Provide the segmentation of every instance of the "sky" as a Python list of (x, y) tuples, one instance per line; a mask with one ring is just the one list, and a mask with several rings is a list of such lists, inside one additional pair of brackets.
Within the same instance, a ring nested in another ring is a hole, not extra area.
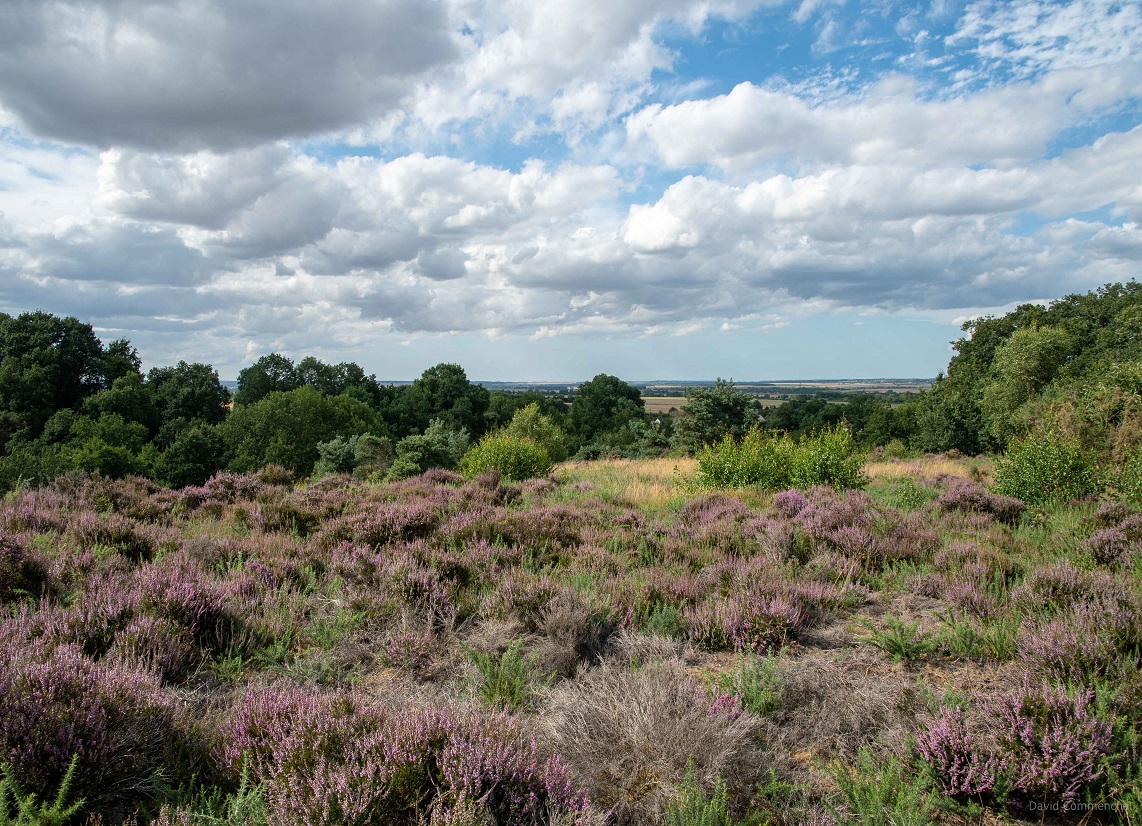
[(627, 379), (931, 377), (945, 367), (964, 320), (1142, 275), (1142, 2), (794, 0), (5, 0), (0, 6), (0, 312), (44, 310), (90, 322), (104, 341), (128, 337), (150, 367), (185, 361), (211, 363), (225, 380), (266, 353), (356, 362), (382, 380), (411, 379), (438, 362), (457, 362), (476, 380), (575, 381), (605, 372)]

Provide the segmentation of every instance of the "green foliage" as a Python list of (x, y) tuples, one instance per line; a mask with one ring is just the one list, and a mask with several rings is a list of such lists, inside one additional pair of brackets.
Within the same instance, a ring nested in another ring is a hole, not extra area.
[(1073, 348), (1072, 339), (1063, 328), (1045, 326), (1016, 329), (996, 350), (986, 383), (979, 403), (990, 433), (1000, 444), (1004, 444), (1013, 436), (1025, 430), (1027, 424), (1020, 417), (1021, 409), (1052, 380)]
[(568, 454), (569, 436), (550, 416), (543, 414), (538, 403), (531, 403), (515, 411), (510, 422), (501, 432), (504, 435), (520, 439), (530, 440), (542, 446), (546, 451), (551, 461), (557, 463), (565, 460)]
[(218, 424), (226, 418), (230, 393), (220, 382), (217, 372), (210, 365), (180, 361), (176, 366), (153, 368), (147, 374), (147, 387), (151, 394), (162, 422), (168, 422), (180, 419), (188, 421), (200, 421), (209, 424)]
[(936, 650), (937, 640), (935, 635), (922, 629), (919, 623), (909, 623), (898, 617), (890, 614), (885, 617), (885, 630), (873, 630), (868, 638), (869, 642), (892, 656), (895, 661), (910, 661), (927, 655)]
[(674, 429), (673, 440), (675, 446), (691, 453), (706, 445), (716, 443), (728, 435), (740, 440), (757, 421), (762, 409), (760, 402), (752, 396), (735, 390), (733, 380), (725, 381), (718, 377), (713, 388), (701, 387), (688, 389)]
[(898, 757), (891, 756), (882, 765), (868, 749), (862, 748), (854, 763), (836, 761), (828, 767), (829, 773), (840, 788), (841, 805), (833, 810), (839, 823), (845, 826), (928, 826), (933, 820), (934, 807), (923, 787), (908, 774), (906, 766)]
[(573, 398), (570, 413), (572, 429), (583, 444), (591, 443), (603, 434), (623, 430), (630, 421), (641, 421), (644, 416), (644, 403), (638, 389), (611, 375), (599, 374), (591, 380), (580, 384)]
[(866, 480), (861, 469), (863, 461), (847, 427), (840, 425), (796, 443), (788, 436), (773, 438), (755, 425), (738, 444), (729, 434), (720, 443), (700, 449), (698, 457), (698, 483), (712, 487), (756, 487), (769, 490), (779, 490), (792, 486), (808, 488), (817, 485), (829, 485), (840, 489), (863, 486)]
[(790, 437), (773, 438), (756, 425), (749, 430), (739, 444), (729, 433), (719, 443), (702, 448), (697, 455), (699, 483), (708, 487), (729, 488), (759, 487), (763, 489), (778, 490), (788, 487), (791, 479), (790, 468), (795, 446)]
[(38, 436), (47, 420), (58, 410), (79, 408), (84, 399), (112, 385), (115, 379), (138, 370), (138, 356), (126, 341), (117, 341), (105, 348), (90, 326), (73, 317), (61, 318), (46, 312), (36, 311), (13, 317), (0, 313), (0, 410), (9, 413), (30, 438)]
[(464, 370), (458, 364), (439, 364), (428, 369), (410, 385), (390, 389), (382, 406), (385, 418), (393, 433), (399, 437), (412, 436), (424, 432), (434, 420), (441, 420), (452, 431), (464, 431), (475, 436), (483, 435), (486, 428), (485, 414), (488, 408), (490, 395), (486, 388), (469, 381)]
[(161, 455), (154, 466), (154, 476), (161, 483), (180, 488), (189, 485), (201, 485), (222, 467), (224, 462), (225, 444), (217, 428), (199, 421), (178, 435), (170, 446)]
[(792, 454), (791, 471), (791, 482), (796, 487), (807, 488), (817, 485), (828, 485), (838, 489), (859, 488), (867, 482), (862, 470), (864, 458), (859, 454), (850, 429), (843, 423), (832, 428), (826, 429), (800, 442)]
[(165, 796), (171, 803), (163, 808), (154, 826), (173, 826), (185, 824), (192, 826), (268, 826), (268, 815), (265, 797), (265, 784), (251, 782), (248, 768), (243, 768), (238, 787), (232, 794), (225, 794), (218, 788), (177, 789)]
[(782, 684), (776, 669), (776, 656), (761, 658), (751, 655), (743, 657), (735, 669), (728, 673), (719, 675), (714, 682), (715, 687), (724, 693), (739, 697), (745, 709), (759, 716), (763, 716), (773, 711), (781, 704)]
[(980, 660), (1006, 661), (1014, 657), (1018, 638), (1019, 625), (1018, 621), (1002, 618), (988, 622), (974, 623), (950, 615), (937, 634), (935, 642), (940, 651), (950, 657)]
[(1118, 489), (1123, 499), (1136, 506), (1142, 506), (1142, 450), (1134, 450), (1127, 458), (1118, 479)]
[(289, 392), (301, 386), (301, 376), (292, 360), (278, 353), (272, 353), (261, 357), (252, 365), (240, 371), (237, 378), (238, 389), (234, 396), (234, 403), (236, 407), (254, 404), (274, 392)]
[(688, 763), (686, 775), (678, 791), (678, 796), (668, 807), (666, 813), (666, 826), (734, 826), (735, 821), (728, 812), (727, 791), (726, 785), (720, 776), (716, 776), (712, 793), (708, 797), (701, 787), (692, 760)]
[(460, 464), (461, 472), (471, 477), (489, 470), (497, 469), (505, 480), (518, 481), (546, 475), (551, 469), (552, 461), (545, 447), (540, 443), (529, 438), (513, 436), (503, 432), (485, 435), (463, 458)]
[(469, 447), (470, 441), (467, 431), (451, 429), (443, 420), (438, 419), (432, 421), (422, 435), (407, 436), (396, 444), (396, 455), (387, 473), (388, 479), (400, 479), (419, 474), (433, 467), (448, 469), (456, 469)]
[(328, 397), (311, 387), (305, 386), (286, 392), (273, 392), (253, 404), (238, 406), (218, 429), (231, 456), (230, 467), (239, 472), (252, 471), (271, 463), (278, 464), (300, 476), (309, 476), (319, 456), (316, 445), (339, 436), (345, 437), (366, 432), (381, 434), (386, 432), (381, 417), (364, 403), (347, 395)]
[(82, 808), (84, 801), (80, 800), (70, 804), (66, 803), (77, 768), (79, 757), (74, 755), (52, 803), (38, 801), (35, 794), (22, 792), (9, 763), (0, 764), (0, 826), (62, 826)]
[(510, 709), (524, 708), (530, 704), (533, 695), (532, 678), (536, 657), (525, 657), (522, 652), (523, 640), (517, 640), (502, 654), (487, 653), (466, 649), (468, 655), (476, 667), (479, 675), (477, 694), (490, 705)]
[(1101, 483), (1096, 465), (1076, 441), (1063, 435), (1051, 427), (1042, 432), (1031, 434), (1012, 443), (1005, 455), (996, 462), (994, 474), (996, 490), (1005, 495), (1012, 496), (1034, 505), (1041, 505), (1056, 501), (1063, 501), (1098, 492)]

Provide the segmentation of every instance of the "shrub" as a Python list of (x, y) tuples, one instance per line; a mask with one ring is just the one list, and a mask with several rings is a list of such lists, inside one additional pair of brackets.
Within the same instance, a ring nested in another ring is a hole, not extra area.
[(78, 762), (72, 774), (74, 793), (86, 799), (90, 811), (105, 811), (148, 793), (155, 770), (165, 767), (178, 775), (195, 770), (194, 765), (178, 765), (177, 750), (187, 742), (176, 712), (158, 688), (158, 676), (123, 663), (91, 662), (75, 646), (63, 645), (50, 652), (24, 648), (17, 656), (12, 650), (2, 651), (6, 668), (0, 672), (0, 753), (11, 765), (12, 774), (22, 787), (38, 789), (59, 788), (74, 756)]
[(1015, 803), (1048, 803), (1064, 807), (1078, 800), (1106, 771), (1105, 759), (1113, 753), (1112, 725), (1098, 716), (1092, 691), (1069, 692), (1066, 687), (1025, 678), (1021, 685), (1003, 695), (986, 698), (979, 704), (983, 719), (973, 726), (962, 708), (942, 707), (936, 720), (917, 735), (918, 752), (929, 765), (939, 787), (949, 796), (1004, 797)]
[(744, 709), (760, 717), (764, 716), (778, 707), (781, 699), (782, 686), (776, 670), (776, 660), (773, 656), (761, 658), (750, 655), (745, 655), (731, 672), (719, 675), (713, 683), (717, 690), (739, 698)]
[(837, 489), (861, 488), (868, 481), (862, 472), (863, 458), (859, 455), (849, 427), (842, 423), (833, 428), (823, 430), (798, 443), (792, 457), (791, 478), (792, 485), (799, 488), (808, 488), (820, 485), (827, 485)]
[(718, 776), (725, 780), (731, 805), (740, 801), (760, 772), (760, 747), (756, 742), (757, 720), (753, 716), (722, 710), (699, 684), (686, 676), (681, 661), (650, 662), (635, 671), (617, 662), (608, 662), (565, 684), (552, 695), (549, 728), (553, 749), (565, 758), (572, 771), (583, 782), (593, 802), (611, 811), (616, 824), (637, 824), (659, 822), (690, 769), (702, 789), (712, 790)]
[(1001, 494), (1014, 497), (1030, 504), (1041, 505), (1056, 501), (1063, 501), (1097, 493), (1101, 485), (1096, 465), (1075, 440), (1068, 438), (1052, 429), (1039, 434), (1032, 434), (1011, 444), (1005, 454), (996, 462), (994, 474), (996, 490)]
[(575, 788), (561, 759), (541, 757), (537, 745), (509, 716), (466, 717), (438, 708), (410, 708), (391, 712), (349, 695), (273, 689), (249, 693), (233, 717), (223, 759), (234, 770), (247, 766), (254, 781), (265, 781), (269, 822), (285, 824), (361, 824), (409, 822), (412, 811), (430, 807), (438, 795), (448, 805), (463, 800), (482, 800), (494, 822), (517, 826), (546, 822), (556, 816), (568, 816), (573, 823), (589, 810), (587, 798)]
[(755, 424), (739, 443), (728, 433), (720, 442), (702, 447), (697, 453), (698, 483), (711, 487), (732, 488), (759, 487), (765, 489), (779, 490), (790, 486), (790, 460), (794, 447), (792, 441), (786, 437), (774, 439)]
[(496, 654), (469, 650), (468, 654), (481, 676), (477, 686), (477, 694), (490, 705), (510, 709), (522, 708), (530, 703), (532, 694), (531, 681), (535, 657), (527, 658), (522, 654), (522, 640), (515, 640), (503, 654)]
[(72, 783), (78, 763), (78, 756), (74, 756), (61, 782), (55, 798), (51, 804), (37, 801), (35, 794), (22, 791), (10, 765), (6, 763), (0, 764), (0, 826), (62, 826), (82, 808), (83, 799), (66, 806)]
[(690, 765), (683, 783), (679, 789), (677, 799), (670, 804), (666, 812), (666, 826), (734, 826), (735, 822), (728, 812), (726, 785), (720, 776), (716, 776), (712, 793), (708, 797), (699, 784), (692, 765)]
[(493, 469), (499, 471), (503, 479), (510, 481), (518, 481), (546, 475), (552, 467), (552, 460), (545, 447), (533, 439), (500, 433), (493, 433), (485, 436), (465, 455), (460, 464), (461, 471), (470, 478)]
[(868, 749), (861, 749), (854, 766), (838, 761), (831, 765), (830, 774), (839, 787), (843, 803), (839, 819), (842, 824), (859, 824), (863, 826), (928, 826), (932, 821), (933, 807), (920, 786), (908, 776), (905, 764), (897, 757), (891, 756), (881, 764)]

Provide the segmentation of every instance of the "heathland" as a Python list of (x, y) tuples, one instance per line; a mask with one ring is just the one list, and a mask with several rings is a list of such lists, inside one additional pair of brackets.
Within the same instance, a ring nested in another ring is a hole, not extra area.
[(705, 824), (1142, 823), (1139, 728), (1142, 717), (1142, 373), (1142, 292), (1134, 283), (970, 323), (945, 376), (911, 397), (799, 398), (768, 406), (726, 381), (690, 389), (674, 413), (646, 411), (639, 389), (602, 374), (568, 396), (489, 392), (443, 364), (403, 388), (381, 385), (357, 367), (268, 355), (244, 371), (232, 400), (209, 366), (181, 364), (144, 373), (128, 342), (101, 343), (83, 323), (36, 312), (0, 320), (0, 591), (0, 823), (313, 824)]

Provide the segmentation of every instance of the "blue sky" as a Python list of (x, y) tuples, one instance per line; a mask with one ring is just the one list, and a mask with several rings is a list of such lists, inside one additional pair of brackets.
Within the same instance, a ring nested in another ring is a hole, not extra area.
[(837, 2), (833, 0), (581, 0), (574, 4), (479, 0), (180, 0), (11, 0), (0, 6), (0, 311), (43, 309), (91, 321), (104, 338), (129, 337), (151, 367), (184, 359), (213, 363), (225, 379), (267, 352), (355, 361), (384, 379), (409, 379), (438, 361), (458, 361), (478, 380), (578, 380), (606, 371), (627, 379), (930, 376), (945, 367), (962, 320), (1139, 276), (1142, 253), (1142, 6), (1137, 2)]

